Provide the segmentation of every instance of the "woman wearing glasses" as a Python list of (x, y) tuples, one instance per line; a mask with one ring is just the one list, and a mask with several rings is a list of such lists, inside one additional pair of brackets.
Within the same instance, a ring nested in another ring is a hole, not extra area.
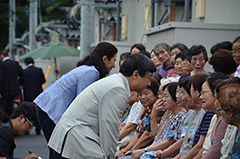
[(215, 73), (210, 74), (210, 78), (209, 76), (206, 81), (203, 83), (202, 88), (201, 95), (200, 97), (202, 102), (202, 106), (204, 109), (213, 111), (217, 116), (216, 122), (213, 128), (210, 141), (211, 141), (211, 146), (207, 153), (203, 156), (204, 159), (211, 158), (219, 158), (221, 153), (220, 154), (221, 146), (222, 146), (221, 141), (223, 138), (226, 130), (227, 124), (219, 114), (214, 104), (216, 99), (214, 94), (215, 90), (215, 82), (220, 79), (225, 79), (228, 77), (224, 75), (225, 74), (215, 72)]

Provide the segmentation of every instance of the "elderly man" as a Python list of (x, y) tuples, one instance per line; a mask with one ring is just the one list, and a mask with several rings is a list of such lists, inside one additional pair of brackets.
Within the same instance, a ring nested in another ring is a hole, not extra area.
[(173, 69), (174, 69), (173, 60), (170, 55), (170, 52), (171, 48), (168, 44), (164, 43), (160, 43), (155, 46), (153, 50), (158, 59), (162, 64), (160, 67), (159, 66), (157, 72), (163, 77), (161, 78), (166, 78), (169, 71)]
[(140, 92), (150, 84), (150, 78), (156, 70), (154, 63), (147, 57), (141, 54), (135, 54), (126, 59), (120, 69), (120, 73), (112, 75), (96, 82), (89, 86), (78, 95), (65, 112), (55, 128), (48, 144), (51, 149), (57, 152), (58, 156), (52, 157), (50, 158), (69, 158), (73, 159), (94, 158), (115, 158), (117, 143), (119, 132), (119, 126), (121, 119), (127, 100), (130, 96), (130, 91)]

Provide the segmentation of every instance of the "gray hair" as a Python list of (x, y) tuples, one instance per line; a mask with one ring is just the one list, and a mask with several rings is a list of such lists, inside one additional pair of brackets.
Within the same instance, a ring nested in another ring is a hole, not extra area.
[(163, 49), (167, 51), (168, 52), (170, 52), (171, 48), (168, 44), (164, 43), (160, 43), (156, 45), (155, 46), (153, 50), (153, 51), (157, 51)]

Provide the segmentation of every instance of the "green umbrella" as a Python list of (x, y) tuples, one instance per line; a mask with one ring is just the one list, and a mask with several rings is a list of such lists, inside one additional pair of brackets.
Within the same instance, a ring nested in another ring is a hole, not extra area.
[(80, 52), (80, 51), (70, 46), (64, 44), (62, 43), (50, 42), (46, 44), (37, 49), (34, 50), (20, 57), (21, 60), (27, 58), (27, 57), (31, 57), (35, 59), (36, 58), (49, 58), (53, 57), (54, 58), (55, 70), (56, 78), (58, 77), (59, 71), (57, 69), (57, 62), (56, 57), (71, 56), (79, 56)]
[(49, 42), (41, 47), (30, 52), (20, 57), (20, 59), (24, 59), (28, 57), (37, 58), (46, 58), (55, 57), (72, 56), (79, 56), (80, 52), (80, 51), (70, 46), (63, 44), (64, 43)]

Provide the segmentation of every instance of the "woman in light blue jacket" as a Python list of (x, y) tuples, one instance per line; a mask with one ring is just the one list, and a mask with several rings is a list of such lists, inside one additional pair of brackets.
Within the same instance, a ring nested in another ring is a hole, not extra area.
[(77, 95), (83, 91), (87, 87), (94, 82), (106, 76), (111, 70), (111, 69), (115, 67), (116, 55), (118, 50), (115, 46), (107, 42), (100, 42), (96, 47), (91, 54), (84, 59), (78, 63), (78, 67), (72, 70), (65, 74), (59, 79), (56, 81), (39, 95), (34, 101), (37, 106), (37, 116), (44, 133), (45, 137), (48, 142), (55, 126), (58, 122), (63, 114)]

